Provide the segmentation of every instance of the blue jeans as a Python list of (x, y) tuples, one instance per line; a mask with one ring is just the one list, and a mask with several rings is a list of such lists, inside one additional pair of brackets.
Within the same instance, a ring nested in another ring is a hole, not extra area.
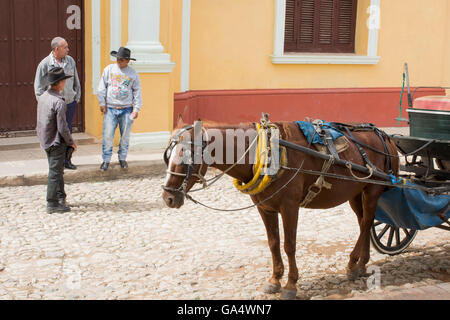
[(134, 120), (129, 119), (129, 115), (133, 112), (133, 108), (131, 107), (123, 109), (114, 109), (108, 107), (107, 112), (104, 116), (103, 123), (103, 136), (102, 157), (104, 162), (110, 162), (112, 157), (113, 145), (114, 134), (117, 127), (119, 124), (120, 135), (121, 135), (119, 148), (118, 155), (118, 160), (126, 160), (128, 152), (131, 129)]

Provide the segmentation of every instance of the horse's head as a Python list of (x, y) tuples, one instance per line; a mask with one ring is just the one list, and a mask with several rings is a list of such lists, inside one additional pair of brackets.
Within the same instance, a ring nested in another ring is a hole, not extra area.
[(164, 153), (164, 160), (167, 166), (167, 173), (163, 188), (163, 198), (167, 206), (171, 208), (180, 208), (183, 204), (188, 191), (198, 182), (205, 183), (204, 175), (205, 175), (208, 167), (203, 161), (202, 156), (202, 152), (208, 142), (203, 137), (200, 121), (200, 140), (196, 139), (197, 130), (193, 130), (198, 128), (196, 124), (187, 126), (175, 130)]

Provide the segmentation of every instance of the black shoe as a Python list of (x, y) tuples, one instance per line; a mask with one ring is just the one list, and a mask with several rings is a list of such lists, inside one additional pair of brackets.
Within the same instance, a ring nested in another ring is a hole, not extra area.
[(104, 172), (105, 171), (107, 170), (109, 166), (109, 162), (103, 162), (100, 167), (100, 170)]
[(47, 212), (48, 214), (57, 213), (62, 213), (69, 212), (71, 211), (70, 207), (69, 207), (64, 204), (58, 203), (58, 205), (56, 206), (47, 206)]
[(64, 167), (71, 170), (77, 170), (77, 166), (76, 166), (70, 161), (67, 162), (66, 161)]
[(122, 169), (124, 169), (128, 168), (128, 165), (126, 161), (124, 160), (119, 160), (120, 165)]

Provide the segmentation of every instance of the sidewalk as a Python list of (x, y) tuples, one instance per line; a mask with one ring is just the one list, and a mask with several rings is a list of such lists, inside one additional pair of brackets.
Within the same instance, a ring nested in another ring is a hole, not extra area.
[(404, 289), (399, 289), (393, 290), (386, 294), (386, 293), (381, 294), (377, 293), (370, 293), (359, 295), (345, 300), (450, 300), (450, 281), (445, 283), (435, 285)]
[[(74, 134), (74, 138), (78, 146), (78, 151), (73, 155), (72, 162), (79, 168), (76, 170), (65, 170), (64, 178), (66, 183), (70, 183), (90, 181), (102, 181), (122, 178), (139, 177), (145, 175), (161, 174), (165, 169), (165, 165), (163, 161), (163, 149), (151, 150), (130, 150), (129, 155), (127, 160), (129, 165), (129, 169), (121, 169), (118, 163), (117, 154), (117, 147), (114, 147), (114, 152), (110, 167), (106, 172), (99, 171), (99, 167), (102, 162), (101, 151), (102, 147), (101, 142), (91, 137), (84, 134)], [(40, 147), (36, 137), (25, 137), (23, 138), (8, 138), (0, 139), (0, 187), (10, 186), (47, 184), (48, 164), (46, 154)]]

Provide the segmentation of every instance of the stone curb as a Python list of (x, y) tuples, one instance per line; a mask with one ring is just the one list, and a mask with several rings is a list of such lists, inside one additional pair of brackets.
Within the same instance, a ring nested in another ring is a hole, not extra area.
[[(27, 149), (40, 148), (40, 143), (37, 137), (32, 139), (27, 139), (23, 141), (18, 142), (9, 144), (3, 142), (5, 141), (0, 141), (0, 151), (4, 151), (21, 150)], [(102, 142), (98, 139), (93, 137), (80, 136), (80, 134), (76, 134), (73, 138), (75, 143), (79, 145), (100, 144)]]
[[(118, 163), (112, 163), (107, 171), (104, 172), (100, 171), (98, 164), (92, 165), (80, 165), (77, 170), (65, 170), (64, 177), (65, 183), (95, 182), (116, 180), (121, 179), (134, 178), (159, 175), (164, 174), (166, 167), (165, 163), (161, 160), (153, 160), (149, 161), (128, 161), (129, 168), (123, 170)], [(22, 186), (43, 185), (47, 184), (47, 172), (40, 173), (28, 174), (23, 175), (0, 177), (0, 187), (17, 186)]]

